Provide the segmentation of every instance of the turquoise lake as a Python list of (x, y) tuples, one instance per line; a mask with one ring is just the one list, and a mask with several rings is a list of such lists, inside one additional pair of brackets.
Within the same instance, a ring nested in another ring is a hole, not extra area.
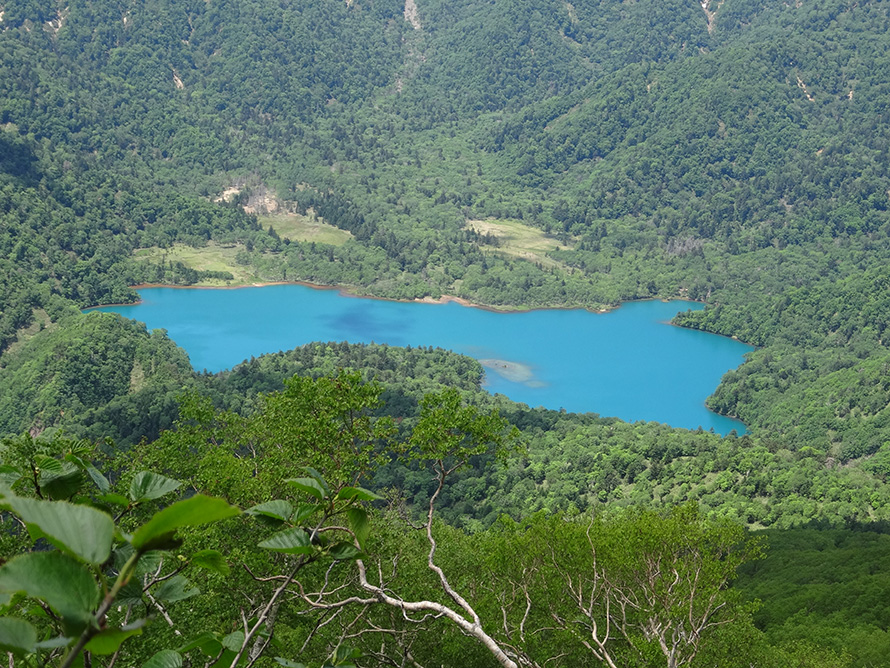
[(352, 297), (334, 290), (320, 290), (298, 285), (275, 285), (240, 289), (190, 289), (150, 288), (140, 290), (142, 304), (98, 308), (146, 323), (150, 329), (162, 328), (188, 353), (194, 368), (213, 372), (228, 369), (250, 357), (290, 349), (314, 341), (376, 342), (399, 346), (433, 346), (452, 350), (479, 359), (486, 368), (486, 389), (529, 405), (619, 417), (627, 421), (657, 421), (677, 427), (713, 429), (718, 433), (745, 432), (743, 423), (711, 413), (703, 404), (725, 372), (742, 364), (744, 355), (754, 348), (731, 339), (672, 326), (667, 322), (680, 310), (703, 308), (699, 303), (649, 301), (628, 303), (604, 315), (583, 310), (547, 310), (501, 313), (454, 304), (409, 303)]

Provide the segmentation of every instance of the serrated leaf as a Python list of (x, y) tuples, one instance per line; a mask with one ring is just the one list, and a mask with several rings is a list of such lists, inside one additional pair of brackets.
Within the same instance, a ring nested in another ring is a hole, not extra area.
[(69, 448), (69, 452), (77, 456), (84, 457), (91, 453), (93, 450), (93, 445), (88, 439), (82, 439), (70, 444)]
[(0, 485), (11, 487), (13, 484), (21, 478), (23, 474), (16, 467), (8, 465), (0, 466)]
[(143, 666), (143, 668), (181, 668), (183, 665), (183, 658), (180, 653), (173, 650), (165, 649), (153, 655)]
[(260, 547), (283, 553), (292, 554), (308, 554), (313, 551), (308, 534), (302, 529), (298, 528), (294, 528), (275, 534), (270, 538), (258, 544)]
[(237, 653), (241, 648), (245, 639), (245, 635), (243, 631), (236, 631), (229, 634), (222, 639), (222, 645), (231, 651)]
[(177, 489), (181, 484), (180, 482), (159, 474), (147, 471), (143, 471), (136, 474), (130, 486), (129, 494), (131, 499), (134, 503), (138, 503), (159, 498)]
[(326, 499), (328, 495), (324, 488), (315, 478), (298, 478), (296, 479), (288, 479), (285, 481), (298, 490), (302, 492), (308, 493), (320, 501), (322, 501)]
[(380, 500), (382, 497), (366, 489), (358, 487), (344, 487), (337, 493), (337, 499), (346, 500), (353, 499), (365, 501)]
[(38, 552), (25, 554), (16, 557), (0, 567), (0, 590), (9, 593), (22, 592), (28, 596), (44, 601), (66, 620), (77, 623), (87, 622), (98, 605), (100, 597), (100, 592), (98, 586), (89, 570), (83, 565), (67, 555), (56, 552)]
[(166, 602), (174, 602), (186, 599), (199, 594), (200, 592), (197, 588), (193, 587), (188, 579), (181, 575), (177, 575), (170, 579), (162, 582), (153, 592), (156, 598)]
[(16, 618), (2, 617), (0, 620), (0, 650), (20, 655), (26, 654), (34, 651), (37, 640), (37, 633), (35, 628), (26, 621)]
[(367, 514), (362, 508), (354, 507), (348, 509), (346, 513), (350, 527), (355, 535), (360, 545), (364, 547), (365, 542), (370, 532), (370, 525)]
[(261, 515), (282, 521), (286, 521), (290, 517), (293, 512), (293, 508), (291, 504), (284, 500), (274, 500), (251, 507), (243, 512), (252, 516)]
[(222, 499), (200, 495), (196, 495), (188, 499), (174, 504), (155, 514), (150, 521), (138, 529), (133, 536), (132, 543), (136, 549), (144, 549), (153, 541), (164, 538), (168, 534), (184, 526), (195, 526), (233, 517), (241, 512), (235, 507), (230, 505)]
[(223, 575), (229, 575), (231, 571), (223, 555), (217, 550), (208, 549), (199, 551), (192, 556), (190, 561), (195, 566), (209, 570), (214, 571)]
[(53, 500), (60, 500), (69, 499), (79, 491), (83, 487), (84, 481), (84, 477), (80, 470), (75, 469), (62, 475), (44, 478), (40, 486), (41, 492), (46, 496)]
[(91, 564), (103, 564), (109, 556), (114, 529), (113, 521), (109, 515), (90, 507), (58, 501), (46, 501), (7, 496), (4, 501), (24, 522), (37, 528), (40, 534), (61, 550), (70, 553)]
[(347, 542), (341, 542), (332, 546), (329, 551), (330, 556), (337, 560), (347, 560), (354, 559), (361, 556), (361, 551), (353, 545)]
[(34, 458), (34, 464), (39, 474), (40, 479), (42, 479), (46, 476), (62, 475), (64, 471), (62, 462), (52, 457), (42, 454), (37, 454)]
[(110, 655), (117, 651), (123, 641), (130, 637), (141, 634), (145, 621), (140, 619), (139, 621), (119, 629), (107, 629), (93, 636), (87, 644), (84, 649), (99, 655)]
[(143, 591), (141, 578), (131, 578), (119, 591), (115, 601), (115, 605), (125, 606), (140, 604), (143, 602)]
[(68, 461), (62, 461), (39, 453), (33, 460), (39, 472), (38, 484), (42, 493), (49, 498), (56, 500), (70, 498), (82, 487), (84, 478), (80, 470)]

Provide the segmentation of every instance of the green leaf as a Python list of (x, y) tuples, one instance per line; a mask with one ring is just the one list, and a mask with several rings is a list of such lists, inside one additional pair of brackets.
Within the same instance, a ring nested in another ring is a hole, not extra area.
[(284, 481), (288, 483), (293, 487), (295, 487), (300, 491), (310, 494), (320, 501), (324, 501), (327, 497), (327, 494), (324, 489), (315, 478), (290, 478)]
[(191, 585), (188, 579), (181, 575), (177, 575), (170, 579), (162, 582), (154, 591), (154, 595), (159, 599), (166, 602), (174, 602), (186, 599), (199, 594), (199, 590)]
[(275, 657), (274, 659), (276, 663), (277, 663), (285, 668), (305, 668), (305, 664), (293, 662), (282, 657)]
[(180, 653), (169, 649), (164, 649), (153, 655), (143, 666), (143, 668), (181, 668), (183, 665), (183, 658)]
[(68, 461), (61, 461), (49, 456), (38, 454), (34, 458), (35, 465), (39, 473), (38, 483), (41, 491), (44, 495), (56, 500), (70, 498), (82, 487), (84, 478), (80, 470)]
[(184, 526), (195, 526), (233, 517), (241, 512), (235, 507), (230, 505), (222, 499), (199, 495), (195, 495), (189, 499), (178, 502), (155, 514), (150, 521), (138, 529), (133, 536), (132, 543), (136, 549), (141, 550), (150, 547), (150, 543), (159, 539), (164, 539), (166, 535)]
[(146, 542), (142, 549), (149, 551), (173, 551), (178, 550), (181, 546), (183, 541), (176, 535), (176, 531), (172, 531), (167, 533), (159, 535)]
[(223, 647), (219, 639), (209, 632), (204, 632), (191, 641), (179, 648), (179, 652), (187, 652), (193, 649), (197, 648), (207, 656), (212, 657), (216, 656)]
[(15, 467), (7, 465), (0, 466), (0, 485), (11, 487), (15, 482), (21, 478), (23, 474)]
[(14, 618), (2, 617), (0, 620), (0, 650), (21, 655), (34, 651), (37, 640), (37, 636), (36, 629), (26, 621)]
[(130, 503), (128, 499), (122, 495), (114, 493), (107, 493), (98, 497), (99, 501), (112, 505), (127, 507)]
[[(237, 653), (227, 649), (223, 649), (223, 650), (216, 662), (209, 665), (209, 668), (230, 668)], [(243, 656), (239, 663), (242, 666), (247, 657)]]
[(121, 587), (115, 600), (115, 605), (119, 605), (124, 606), (140, 604), (143, 602), (143, 587), (141, 578), (131, 578), (125, 585)]
[(361, 658), (362, 654), (360, 650), (342, 645), (340, 645), (335, 649), (334, 656), (334, 661), (341, 661), (345, 659), (352, 659)]
[(303, 529), (298, 528), (294, 528), (275, 534), (270, 538), (260, 543), (259, 547), (279, 552), (291, 554), (310, 554), (313, 550), (309, 537)]
[[(163, 553), (158, 551), (150, 551), (143, 554), (137, 563), (134, 574), (139, 575), (153, 574), (157, 571), (164, 558)], [(115, 557), (116, 563), (120, 563), (121, 569), (132, 554), (132, 547), (128, 545), (120, 547), (120, 550), (115, 550)], [(119, 558), (122, 561), (118, 562)]]
[(75, 638), (62, 636), (58, 636), (53, 638), (37, 643), (35, 648), (42, 649), (55, 649), (69, 646), (74, 642)]
[(84, 649), (99, 655), (110, 655), (117, 651), (123, 641), (130, 637), (141, 634), (146, 620), (140, 620), (119, 629), (108, 629), (101, 632), (92, 637), (86, 645)]
[(282, 521), (286, 521), (290, 517), (293, 512), (293, 507), (289, 502), (282, 500), (275, 500), (259, 504), (245, 511), (245, 513), (252, 516), (261, 515)]
[(321, 506), (313, 504), (299, 504), (290, 519), (291, 524), (302, 524), (307, 519), (320, 510)]
[(339, 542), (330, 548), (329, 553), (335, 560), (348, 560), (357, 558), (361, 556), (361, 551), (351, 544), (347, 542)]
[(106, 494), (109, 492), (111, 485), (107, 478), (94, 466), (86, 461), (85, 468), (87, 472), (102, 494)]
[(245, 635), (243, 631), (236, 631), (230, 634), (229, 634), (222, 639), (222, 643), (225, 648), (237, 653), (241, 648), (245, 639)]
[(39, 528), (39, 534), (60, 549), (92, 564), (102, 564), (108, 559), (114, 530), (113, 522), (110, 516), (98, 510), (85, 506), (61, 502), (45, 501), (8, 496), (2, 501), (11, 508), (27, 524)]
[(20, 555), (0, 567), (0, 591), (11, 593), (22, 592), (31, 597), (44, 601), (67, 621), (81, 623), (89, 621), (100, 600), (100, 591), (91, 573), (85, 566), (66, 555), (58, 552), (39, 552)]
[(323, 486), (314, 478), (300, 478), (296, 479), (288, 479), (287, 482), (298, 490), (304, 492), (309, 493), (320, 501), (322, 501), (326, 499), (328, 495)]
[(136, 474), (130, 486), (129, 494), (131, 499), (134, 503), (138, 503), (159, 498), (164, 495), (177, 489), (181, 484), (180, 482), (159, 474), (143, 471)]
[(337, 493), (337, 498), (342, 500), (355, 499), (365, 501), (380, 500), (382, 497), (366, 489), (358, 487), (344, 487)]
[(90, 476), (99, 489), (103, 494), (108, 492), (111, 486), (106, 477), (100, 472), (89, 462), (74, 454), (69, 454), (64, 457), (69, 462), (75, 464), (83, 470), (87, 471)]
[(44, 476), (54, 476), (63, 475), (64, 469), (61, 461), (49, 456), (41, 454), (37, 454), (34, 458), (34, 465), (39, 475), (42, 487)]
[(223, 575), (229, 575), (231, 571), (223, 555), (218, 550), (207, 549), (195, 553), (191, 558), (191, 563), (196, 566), (208, 570), (214, 571)]
[(43, 494), (51, 499), (56, 500), (70, 499), (73, 496), (83, 487), (84, 479), (82, 473), (75, 469), (63, 475), (51, 477), (41, 479), (46, 481), (41, 484), (41, 490)]
[(318, 482), (324, 491), (326, 498), (330, 496), (331, 490), (322, 475), (315, 469), (311, 467), (307, 466), (303, 468), (310, 476)]
[(347, 516), (349, 524), (359, 543), (363, 547), (366, 540), (370, 532), (370, 525), (367, 514), (362, 508), (354, 507), (347, 510)]

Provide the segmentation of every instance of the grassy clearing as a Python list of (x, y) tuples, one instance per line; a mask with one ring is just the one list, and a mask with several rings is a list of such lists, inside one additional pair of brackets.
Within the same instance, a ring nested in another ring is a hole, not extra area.
[[(50, 319), (49, 315), (42, 309), (36, 308), (32, 310), (33, 316), (33, 320), (32, 324), (25, 328), (20, 328), (17, 332), (17, 337), (15, 341), (9, 345), (4, 354), (7, 359), (18, 350), (24, 346), (26, 342), (36, 334), (44, 329), (52, 328), (56, 326)], [(0, 369), (4, 365), (0, 360)]]
[(156, 264), (162, 261), (171, 262), (180, 262), (187, 267), (201, 271), (228, 271), (235, 277), (233, 281), (213, 280), (200, 281), (197, 286), (217, 286), (253, 284), (262, 280), (249, 268), (236, 262), (235, 257), (239, 251), (244, 250), (243, 245), (221, 246), (210, 241), (206, 247), (196, 248), (181, 244), (175, 244), (172, 248), (164, 249), (155, 247), (135, 250), (134, 257), (137, 261), (148, 262)]
[(545, 267), (567, 269), (564, 265), (546, 256), (546, 253), (552, 250), (564, 250), (570, 248), (538, 228), (528, 226), (514, 220), (498, 219), (488, 219), (484, 220), (467, 220), (467, 226), (479, 233), (492, 235), (499, 240), (499, 245), (494, 248), (502, 253), (538, 263)]
[(259, 216), (258, 220), (264, 228), (271, 226), (281, 237), (294, 241), (314, 242), (335, 245), (342, 245), (352, 237), (352, 233), (332, 226), (315, 217), (310, 210), (309, 215), (304, 215), (288, 213)]

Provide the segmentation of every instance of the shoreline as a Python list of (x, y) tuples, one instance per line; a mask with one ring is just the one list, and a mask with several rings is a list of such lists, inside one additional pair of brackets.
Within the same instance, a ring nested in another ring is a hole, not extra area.
[[(258, 288), (287, 285), (295, 285), (322, 291), (336, 290), (344, 297), (406, 303), (442, 304), (453, 303), (466, 307), (500, 313), (525, 312), (536, 310), (573, 309), (582, 307), (548, 307), (526, 308), (519, 306), (494, 306), (475, 303), (464, 298), (452, 295), (443, 295), (437, 299), (430, 296), (411, 299), (403, 299), (363, 294), (359, 294), (353, 286), (343, 286), (318, 284), (305, 281), (269, 281), (240, 285), (224, 286), (174, 285), (153, 283), (127, 286), (134, 290), (154, 288), (185, 289), (216, 290), (232, 290)], [(130, 303), (118, 304), (103, 304), (90, 307), (85, 310), (115, 306), (128, 306), (141, 304), (141, 300)], [(594, 312), (607, 312), (606, 309), (595, 310), (591, 309), (585, 309)]]
[[(518, 305), (510, 305), (496, 306), (477, 303), (461, 297), (446, 294), (436, 298), (429, 296), (411, 299), (404, 299), (362, 294), (357, 293), (354, 286), (323, 285), (304, 281), (271, 281), (239, 285), (224, 286), (192, 285), (174, 285), (158, 283), (146, 283), (127, 286), (134, 290), (155, 288), (211, 290), (234, 290), (286, 285), (296, 285), (315, 290), (336, 290), (345, 297), (407, 303), (441, 304), (456, 303), (462, 306), (497, 313), (520, 313), (550, 310), (584, 310), (596, 314), (605, 314), (620, 308), (623, 304), (650, 301), (661, 301), (666, 303), (673, 301), (684, 301), (692, 303), (706, 304), (707, 303), (682, 297), (668, 298), (650, 298), (626, 300), (616, 305), (596, 308), (581, 306), (547, 306), (529, 307)], [(139, 305), (142, 300), (132, 302), (99, 304), (82, 309), (84, 312), (100, 308)]]

